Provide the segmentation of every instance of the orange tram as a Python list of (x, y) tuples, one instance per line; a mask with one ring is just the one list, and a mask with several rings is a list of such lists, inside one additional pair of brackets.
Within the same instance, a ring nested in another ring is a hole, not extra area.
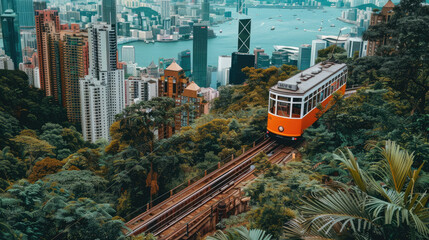
[(313, 124), (317, 120), (316, 115), (320, 110), (316, 108), (319, 103), (325, 108), (331, 99), (334, 92), (345, 93), (346, 85), (347, 68), (346, 64), (340, 64), (332, 62), (323, 62), (313, 66), (286, 80), (280, 81), (270, 89), (269, 97), (267, 133), (278, 137), (295, 140), (303, 134), (304, 130)]

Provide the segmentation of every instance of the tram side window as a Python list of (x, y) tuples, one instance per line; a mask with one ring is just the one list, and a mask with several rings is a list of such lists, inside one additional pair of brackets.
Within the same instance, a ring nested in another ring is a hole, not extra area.
[(301, 116), (300, 117), (301, 113), (301, 104), (293, 104), (292, 111), (292, 118), (300, 118)]
[(270, 113), (276, 114), (275, 113), (275, 100), (274, 99), (270, 99), (269, 104), (269, 109)]
[(306, 102), (304, 102), (303, 116), (307, 114), (308, 113), (308, 109), (309, 103), (307, 100)]
[(278, 102), (277, 111), (277, 115), (286, 117), (290, 117), (290, 103), (280, 102)]

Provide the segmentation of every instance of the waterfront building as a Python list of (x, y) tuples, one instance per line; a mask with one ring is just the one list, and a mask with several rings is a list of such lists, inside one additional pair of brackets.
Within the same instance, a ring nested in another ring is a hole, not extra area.
[(170, 0), (161, 0), (161, 19), (162, 21), (166, 19), (169, 19), (170, 17)]
[(307, 44), (304, 44), (299, 47), (298, 60), (297, 66), (299, 70), (304, 70), (310, 67), (311, 53), (311, 45)]
[(318, 56), (318, 51), (326, 48), (327, 46), (327, 42), (323, 40), (317, 39), (312, 41), (311, 52), (310, 66), (316, 65), (315, 64), (316, 60)]
[(121, 36), (127, 37), (131, 37), (131, 23), (129, 22), (119, 22), (118, 25), (118, 35)]
[(264, 53), (258, 53), (257, 62), (256, 68), (262, 68), (264, 69), (269, 68), (270, 64), (270, 58), (268, 54)]
[(242, 53), (238, 52), (234, 52), (233, 54), (232, 52), (231, 62), (230, 75), (229, 79), (229, 83), (235, 85), (242, 84), (244, 83), (246, 79), (246, 75), (242, 72), (242, 69), (246, 67), (254, 67), (255, 60), (255, 56), (252, 54)]
[(229, 84), (229, 70), (231, 67), (231, 56), (223, 55), (222, 55), (218, 57), (218, 62), (217, 81), (217, 86), (224, 86)]
[(193, 69), (193, 80), (197, 85), (202, 87), (206, 87), (210, 86), (210, 82), (208, 82), (207, 75), (207, 54), (208, 32), (207, 25), (203, 24), (194, 24), (193, 29), (193, 59), (192, 57), (193, 65), (192, 63)]
[(135, 63), (135, 50), (134, 46), (130, 46), (124, 45), (126, 46), (122, 46), (122, 61), (126, 63)]
[(79, 79), (84, 78), (88, 73), (89, 62), (88, 47), (88, 34), (75, 28), (75, 30), (62, 30), (60, 33), (60, 44), (61, 66), (62, 85), (64, 90), (62, 96), (62, 102), (64, 103), (67, 113), (67, 117), (70, 122), (80, 123), (81, 119), (80, 98), (80, 92)]
[[(169, 97), (175, 99), (176, 103), (180, 101), (180, 97), (186, 87), (189, 83), (189, 79), (185, 75), (183, 70), (174, 60), (164, 71), (164, 75), (159, 78), (158, 83), (158, 97)], [(176, 130), (180, 130), (181, 123), (180, 121), (180, 117), (176, 117), (174, 126), (170, 126), (164, 125), (158, 127), (158, 138), (162, 139), (171, 137), (175, 132)]]
[[(125, 104), (124, 75), (124, 70), (117, 67), (117, 49), (116, 32), (114, 26), (106, 23), (97, 23), (90, 26), (88, 32), (89, 54), (89, 73), (85, 78), (80, 81), (81, 109), (81, 118), (83, 135), (85, 140), (94, 142), (102, 138), (109, 140), (108, 130), (110, 126), (115, 120), (115, 115), (121, 113), (124, 108)], [(101, 103), (94, 102), (103, 99)], [(97, 104), (96, 110), (92, 105)], [(98, 126), (101, 121), (103, 126)]]
[[(391, 0), (389, 0), (383, 7), (381, 11), (377, 13), (378, 12), (373, 12), (371, 16), (370, 25), (371, 26), (373, 26), (381, 23), (385, 23), (389, 22), (391, 18), (394, 14), (393, 10), (395, 6)], [(378, 47), (384, 45), (388, 39), (386, 35), (383, 40), (381, 42), (379, 41), (368, 41), (367, 54), (367, 56), (374, 56)]]
[(238, 37), (238, 52), (243, 53), (249, 53), (250, 47), (251, 26), (251, 19), (241, 19), (239, 20)]
[(186, 76), (189, 77), (191, 74), (191, 54), (190, 50), (185, 50), (183, 51), (178, 53), (178, 64), (182, 67), (184, 71)]
[(46, 96), (52, 96), (57, 101), (62, 104), (61, 91), (61, 79), (60, 56), (59, 52), (57, 34), (60, 30), (60, 22), (57, 10), (35, 10), (36, 35), (39, 70), (40, 88), (44, 91)]
[(210, 5), (209, 0), (202, 0), (201, 5), (201, 15), (202, 15), (201, 17), (202, 21), (207, 22), (208, 25), (210, 21)]
[(116, 13), (116, 0), (102, 0), (102, 7), (101, 5), (102, 11), (102, 21), (108, 23), (106, 24), (110, 24), (115, 27), (114, 28), (116, 31), (116, 24), (117, 20)]
[(11, 9), (7, 9), (0, 17), (2, 29), (3, 39), (3, 43), (5, 54), (11, 58), (14, 64), (14, 69), (18, 69), (19, 65), (22, 61), (22, 54), (21, 47), (20, 32), (19, 27), (18, 18), (15, 12)]

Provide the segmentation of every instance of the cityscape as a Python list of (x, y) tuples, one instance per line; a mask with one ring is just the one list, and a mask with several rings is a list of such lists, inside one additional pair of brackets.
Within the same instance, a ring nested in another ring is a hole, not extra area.
[(429, 83), (429, 2), (421, 0), (79, 0), (0, 0), (0, 121), (5, 129), (0, 132), (0, 239), (288, 239), (425, 239), (429, 236), (428, 209), (428, 161)]

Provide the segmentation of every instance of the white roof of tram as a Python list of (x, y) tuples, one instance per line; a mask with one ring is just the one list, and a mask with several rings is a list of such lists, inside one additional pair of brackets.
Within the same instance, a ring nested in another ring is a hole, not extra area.
[(330, 62), (323, 62), (315, 65), (293, 76), (286, 80), (280, 81), (274, 86), (270, 90), (275, 93), (287, 93), (291, 95), (300, 95), (305, 93), (313, 88), (337, 72), (345, 68), (346, 68), (346, 64)]

